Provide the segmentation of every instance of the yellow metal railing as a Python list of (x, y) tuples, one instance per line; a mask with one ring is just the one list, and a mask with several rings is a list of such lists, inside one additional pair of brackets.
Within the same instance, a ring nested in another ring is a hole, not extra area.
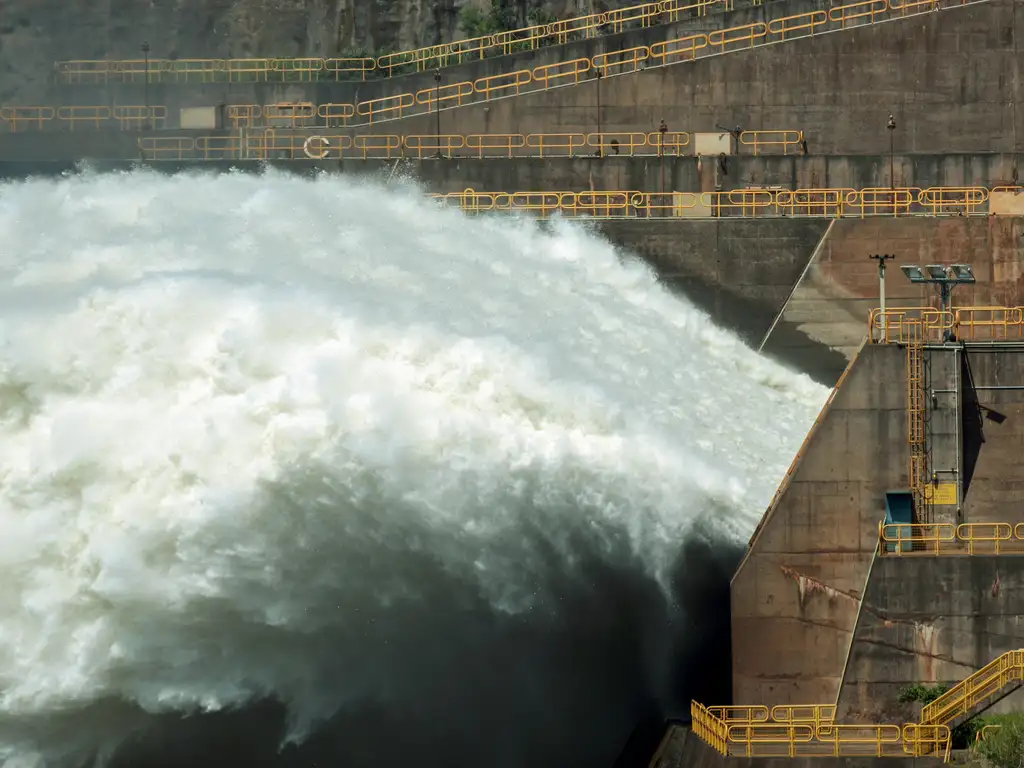
[(161, 105), (116, 105), (112, 107), (104, 105), (84, 105), (80, 106), (12, 106), (0, 107), (0, 126), (10, 132), (19, 132), (25, 130), (45, 130), (49, 128), (66, 129), (73, 131), (86, 127), (93, 129), (103, 128), (115, 122), (120, 130), (137, 130), (148, 128), (160, 130), (165, 127), (168, 114), (166, 107)]
[(733, 707), (706, 707), (695, 701), (691, 703), (691, 731), (723, 755), (738, 757), (798, 757), (805, 756), (920, 757), (933, 754), (948, 762), (950, 743), (950, 728), (943, 724), (907, 724), (902, 726), (886, 724), (835, 724), (835, 705), (789, 705), (773, 707), (770, 714), (765, 706)]
[(976, 733), (976, 742), (982, 742), (997, 732), (1002, 726), (999, 724), (989, 724), (984, 726)]
[(756, 130), (754, 131), (742, 131), (739, 136), (739, 144), (751, 147), (753, 155), (763, 154), (764, 148), (779, 148), (783, 154), (789, 154), (791, 150), (795, 152), (802, 150), (804, 135), (802, 131), (796, 130)]
[[(600, 53), (587, 60), (578, 59), (486, 76), (473, 81), (446, 84), (440, 87), (467, 94), (449, 106), (458, 106), (543, 90), (559, 85), (586, 82), (593, 73), (608, 76), (633, 73), (645, 67), (677, 64), (716, 54), (748, 49), (832, 31), (848, 30), (854, 21), (859, 25), (924, 13), (967, 4), (966, 0), (914, 0), (918, 5), (896, 0), (864, 0), (834, 7), (827, 12), (819, 10), (703, 33), (690, 34), (646, 46), (636, 46)], [(417, 96), (434, 89), (426, 89), (418, 94), (398, 94), (357, 104), (355, 112), (369, 123), (430, 112), (435, 108), (429, 100)], [(801, 145), (803, 139), (788, 135), (774, 138), (787, 150)], [(551, 75), (560, 71), (564, 76), (556, 79)]]
[[(312, 134), (305, 131), (298, 135), (300, 143), (310, 136), (315, 143), (337, 148), (326, 155), (297, 153), (284, 159), (341, 159), (344, 155), (341, 149), (355, 146), (361, 150), (357, 154), (364, 159), (402, 157), (421, 158), (433, 155), (427, 149), (440, 149), (447, 157), (459, 152), (470, 158), (521, 157), (569, 157), (600, 151), (609, 156), (677, 156), (690, 144), (691, 134), (684, 132), (649, 133), (482, 134), (430, 134), (407, 136), (392, 135), (389, 141), (379, 138), (387, 134), (353, 135), (326, 132)], [(197, 139), (191, 137), (172, 137), (172, 142), (155, 141), (156, 137), (142, 137), (138, 144), (152, 160), (186, 160)], [(257, 105), (235, 105), (227, 110), (226, 116), (236, 128), (245, 128), (254, 115), (265, 110)], [(264, 135), (268, 152), (277, 151), (276, 140), (282, 134), (280, 129), (262, 129), (257, 133), (249, 133), (249, 139), (255, 141)], [(307, 112), (283, 114), (276, 119), (287, 129), (295, 123), (311, 119)], [(343, 119), (345, 113), (325, 110), (324, 106), (334, 108), (340, 105), (319, 105), (318, 115)], [(202, 159), (201, 154), (197, 152), (194, 159)]]
[[(740, 757), (860, 756), (865, 757), (938, 757), (947, 763), (950, 755), (951, 726), (975, 715), (1024, 683), (1024, 649), (1004, 653), (922, 708), (920, 722), (901, 726), (886, 724), (843, 724), (835, 722), (835, 705), (778, 705), (770, 709), (763, 705), (707, 707), (695, 701), (691, 702), (692, 732), (722, 755)], [(950, 524), (911, 527), (929, 529), (930, 540), (946, 542), (961, 534)], [(1008, 529), (1010, 524), (993, 524)]]
[(1019, 687), (1024, 679), (1024, 650), (1013, 650), (1002, 655), (959, 683), (941, 696), (923, 707), (921, 719), (922, 723), (930, 725), (945, 725), (975, 714), (986, 706), (993, 703), (1007, 693), (1006, 689)]
[(163, 106), (125, 105), (119, 106), (115, 105), (111, 112), (113, 119), (117, 121), (121, 130), (139, 130), (145, 128), (162, 129), (166, 123), (167, 115), (167, 109)]
[[(644, 67), (677, 64), (708, 56), (812, 36), (827, 31), (847, 30), (855, 19), (859, 25), (922, 14), (985, 0), (864, 0), (834, 7), (827, 12), (819, 10), (703, 33), (692, 34), (653, 44), (600, 53), (587, 60), (577, 59), (485, 76), (475, 80), (446, 83), (437, 87), (379, 97), (352, 105), (356, 124), (367, 124), (434, 112), (439, 106), (454, 107), (545, 90), (556, 86), (578, 84), (589, 80), (588, 72), (608, 76), (633, 73)], [(284, 65), (282, 59), (218, 59), (200, 72), (223, 73), (227, 80), (245, 79), (266, 80), (307, 71), (339, 71), (328, 66), (329, 59), (315, 66), (312, 59), (298, 60), (306, 64)], [(108, 78), (120, 73), (133, 79), (138, 76), (137, 62), (88, 62), (58, 62), (58, 73), (76, 82), (83, 77)], [(900, 201), (891, 199), (890, 190), (879, 190), (882, 204), (899, 208)], [(173, 73), (174, 62), (150, 61), (161, 72)], [(394, 68), (391, 59), (374, 63), (377, 68)], [(521, 44), (501, 37), (498, 46), (511, 46)], [(940, 208), (947, 205), (942, 199), (929, 201)], [(958, 198), (947, 204), (951, 207), (965, 204)], [(782, 137), (783, 147), (796, 145)], [(704, 7), (698, 4), (678, 9)]]
[(880, 524), (878, 554), (883, 555), (918, 556), (961, 555), (1024, 554), (1024, 523), (1013, 524), (1004, 522), (955, 523), (898, 523)]
[[(898, 206), (880, 204), (878, 189), (854, 190), (850, 189), (786, 190), (748, 188), (721, 192), (661, 192), (627, 191), (601, 193), (624, 197), (628, 204), (618, 207), (619, 215), (643, 217), (660, 216), (732, 216), (747, 217), (800, 215), (832, 218), (849, 217), (951, 215), (948, 211), (937, 211), (921, 201), (923, 193), (935, 193), (938, 188), (923, 190), (914, 188), (886, 190), (887, 199), (904, 201)], [(596, 215), (579, 200), (594, 193), (562, 191), (545, 193), (558, 196), (559, 204), (534, 208), (527, 193), (511, 192), (481, 192), (470, 190), (431, 196), (442, 204), (455, 206), (469, 212), (493, 211), (575, 214)], [(987, 189), (967, 188), (950, 188), (950, 195), (961, 194), (964, 201), (971, 206), (971, 214), (988, 214), (985, 205), (974, 205), (976, 200), (988, 200)], [(894, 335), (910, 333), (908, 321), (905, 317), (902, 322), (893, 322), (885, 328), (888, 340), (895, 341)], [(566, 143), (556, 145), (560, 153), (569, 154), (574, 150)], [(966, 326), (974, 333), (984, 326), (978, 321)], [(550, 153), (553, 144), (547, 144), (538, 154)], [(887, 310), (887, 318), (895, 312)], [(540, 147), (536, 140), (532, 146)]]
[[(940, 341), (948, 332), (956, 340), (986, 342), (1024, 339), (1024, 307), (979, 306), (961, 308), (950, 311), (942, 311), (929, 307), (887, 308), (884, 313), (878, 309), (871, 311), (869, 319), (869, 338), (872, 343), (885, 343), (908, 344), (920, 328), (924, 343)], [(927, 206), (920, 206), (922, 211), (929, 212)]]
[(55, 62), (58, 79), (67, 83), (120, 81), (145, 82), (147, 71), (151, 82), (210, 82), (238, 80), (260, 80), (301, 81), (356, 79), (364, 80), (375, 70), (388, 77), (408, 72), (423, 72), (460, 64), (494, 55), (505, 55), (518, 51), (621, 32), (630, 24), (646, 27), (706, 15), (713, 9), (732, 10), (733, 0), (661, 0), (488, 35), (386, 54), (379, 57), (320, 58), (191, 59), (111, 60), (72, 60)]

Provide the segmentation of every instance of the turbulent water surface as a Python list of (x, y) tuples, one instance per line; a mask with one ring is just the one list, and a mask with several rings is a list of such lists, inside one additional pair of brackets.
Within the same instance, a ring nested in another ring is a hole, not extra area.
[(738, 545), (749, 535), (826, 394), (822, 388), (759, 357), (661, 285), (650, 271), (580, 225), (465, 216), (435, 209), (418, 190), (278, 175), (172, 176), (136, 172), (0, 185), (0, 755), (14, 765), (74, 766), (97, 755), (134, 766), (219, 765), (470, 766), (610, 766), (639, 718), (674, 714), (727, 640), (708, 634), (729, 618), (719, 599)]

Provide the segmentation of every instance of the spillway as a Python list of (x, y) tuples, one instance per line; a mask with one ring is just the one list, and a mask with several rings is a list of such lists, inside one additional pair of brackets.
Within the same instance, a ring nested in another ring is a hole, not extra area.
[(416, 187), (274, 173), (165, 176), (142, 170), (0, 184), (0, 754), (12, 766), (77, 766), (94, 757), (135, 766), (326, 763), (347, 766), (609, 766), (642, 710), (669, 714), (684, 703), (710, 641), (707, 622), (728, 620), (702, 602), (730, 572), (714, 553), (734, 553), (750, 534), (828, 392), (759, 355), (659, 283), (652, 270), (579, 223), (465, 215), (437, 209)]

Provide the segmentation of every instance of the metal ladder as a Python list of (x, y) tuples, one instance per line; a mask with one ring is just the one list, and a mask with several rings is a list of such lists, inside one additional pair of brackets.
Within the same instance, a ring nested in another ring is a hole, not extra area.
[(925, 358), (923, 344), (923, 329), (921, 321), (905, 322), (904, 326), (907, 334), (907, 366), (909, 473), (909, 483), (914, 502), (918, 523), (932, 523), (931, 495), (928, 478), (926, 381)]

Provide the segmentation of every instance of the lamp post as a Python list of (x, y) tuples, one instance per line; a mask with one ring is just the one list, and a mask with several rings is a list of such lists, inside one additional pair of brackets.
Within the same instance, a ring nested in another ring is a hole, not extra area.
[(879, 282), (880, 320), (880, 330), (882, 335), (882, 339), (886, 340), (886, 314), (885, 281), (886, 261), (894, 259), (895, 255), (885, 254), (875, 254), (868, 257), (878, 262)]
[(439, 90), (442, 77), (440, 69), (436, 69), (434, 74), (435, 86), (435, 102), (436, 124), (437, 157), (439, 160), (442, 156), (440, 145), (440, 137), (441, 133), (440, 124), (440, 111)]
[[(660, 122), (659, 131), (659, 145), (658, 150), (661, 167), (661, 193), (663, 197), (665, 193), (665, 176), (664, 143), (665, 136), (667, 132), (667, 126), (663, 118)], [(662, 202), (664, 205), (664, 200)]]
[(890, 188), (895, 190), (894, 175), (894, 134), (896, 127), (896, 122), (894, 116), (890, 114), (886, 125), (890, 138), (890, 150), (889, 154), (890, 164)]
[(141, 50), (144, 56), (144, 69), (145, 73), (144, 94), (145, 115), (146, 117), (145, 126), (148, 131), (152, 128), (150, 117), (149, 94), (149, 82), (150, 78), (149, 71), (149, 57), (150, 47), (148, 40), (144, 40), (141, 46)]
[(946, 319), (950, 311), (951, 292), (958, 285), (977, 283), (971, 266), (964, 264), (954, 264), (952, 265), (901, 266), (901, 269), (911, 282), (917, 284), (935, 284), (940, 295), (942, 315), (939, 326), (942, 331), (941, 342), (952, 341), (951, 323), (946, 327)]
[(601, 124), (601, 91), (600, 86), (602, 74), (600, 69), (595, 69), (596, 93), (596, 109), (598, 145), (598, 153), (599, 157), (603, 158), (603, 140)]

